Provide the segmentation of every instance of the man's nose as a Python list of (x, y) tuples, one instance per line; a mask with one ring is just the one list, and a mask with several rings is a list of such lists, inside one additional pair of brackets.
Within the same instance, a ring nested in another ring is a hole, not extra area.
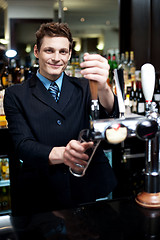
[(58, 61), (60, 58), (60, 56), (58, 52), (55, 52), (52, 57), (53, 60)]

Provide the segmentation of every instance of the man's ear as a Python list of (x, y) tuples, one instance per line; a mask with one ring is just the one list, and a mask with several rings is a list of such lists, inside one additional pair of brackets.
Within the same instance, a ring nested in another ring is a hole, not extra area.
[(38, 57), (38, 49), (36, 44), (34, 47), (34, 55), (37, 59)]
[(69, 55), (68, 62), (70, 59), (72, 54), (72, 50), (70, 50)]

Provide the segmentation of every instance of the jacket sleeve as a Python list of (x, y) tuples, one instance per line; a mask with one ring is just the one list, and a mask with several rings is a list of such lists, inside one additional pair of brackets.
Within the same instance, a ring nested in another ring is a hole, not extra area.
[(14, 144), (15, 151), (18, 158), (22, 160), (25, 166), (38, 168), (37, 167), (43, 168), (44, 167), (48, 167), (48, 157), (50, 152), (52, 148), (51, 146), (47, 146), (38, 142), (34, 137), (30, 128), (26, 120), (23, 115), (23, 110), (21, 107), (21, 105), (16, 103), (15, 98), (13, 91), (10, 91), (10, 88), (7, 88), (5, 92), (4, 101), (4, 109), (6, 117), (8, 124), (9, 131)]
[(114, 104), (112, 112), (111, 111), (110, 115), (100, 103), (100, 117), (101, 119), (112, 118), (118, 118), (119, 116), (119, 110), (117, 97), (114, 93)]

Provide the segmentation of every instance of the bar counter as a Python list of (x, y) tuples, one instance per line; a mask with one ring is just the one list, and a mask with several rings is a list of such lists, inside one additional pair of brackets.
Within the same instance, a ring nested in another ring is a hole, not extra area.
[[(10, 218), (10, 216), (0, 216), (0, 239), (16, 239), (14, 230), (13, 229), (13, 223), (15, 227), (21, 226), (17, 232), (19, 235), (18, 239), (39, 240), (43, 239), (52, 240), (66, 240), (70, 239), (79, 240), (92, 240), (96, 239), (103, 240), (137, 240), (139, 239), (144, 240), (153, 239), (160, 240), (160, 209), (149, 209), (139, 206), (134, 199), (128, 197), (119, 199), (98, 201), (99, 202), (84, 205), (74, 209), (68, 209), (55, 212), (40, 213), (27, 217), (18, 217)], [(3, 217), (6, 221), (2, 220)]]

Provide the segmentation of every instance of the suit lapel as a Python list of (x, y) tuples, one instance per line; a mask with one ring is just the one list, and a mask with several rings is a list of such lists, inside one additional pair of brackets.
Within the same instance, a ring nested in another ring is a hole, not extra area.
[(64, 110), (71, 99), (75, 86), (70, 80), (70, 78), (66, 75), (64, 75), (61, 94), (58, 102), (57, 104), (51, 95), (44, 86), (38, 78), (39, 77), (34, 76), (30, 81), (30, 86), (32, 89), (32, 94), (38, 99), (42, 102), (49, 106), (60, 114), (64, 117), (63, 110)]

